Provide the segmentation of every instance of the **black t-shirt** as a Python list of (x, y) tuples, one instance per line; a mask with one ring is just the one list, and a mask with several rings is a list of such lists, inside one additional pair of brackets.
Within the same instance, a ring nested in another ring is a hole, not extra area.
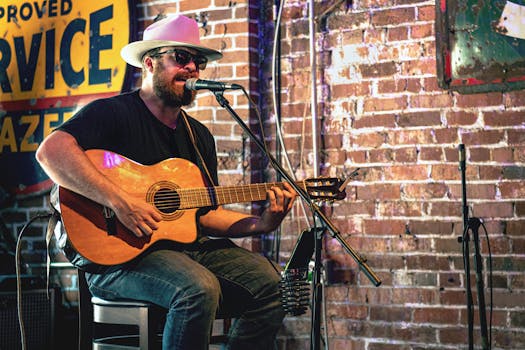
[[(150, 111), (139, 96), (138, 90), (113, 97), (94, 101), (85, 106), (72, 118), (56, 129), (72, 135), (84, 150), (97, 149), (107, 150), (121, 155), (143, 165), (152, 165), (169, 158), (183, 158), (197, 164), (205, 175), (204, 169), (200, 165), (184, 121), (179, 117), (177, 127), (173, 129), (160, 122)], [(214, 184), (218, 185), (217, 174), (217, 160), (214, 139), (211, 133), (202, 123), (187, 115), (188, 121), (196, 140), (197, 146), (206, 164)], [(108, 271), (108, 267), (97, 265), (88, 261), (75, 252), (65, 239), (66, 232), (62, 229), (58, 240), (64, 243), (60, 244), (70, 261), (78, 267), (87, 271), (100, 273)], [(201, 213), (205, 212), (204, 207)]]
[[(179, 117), (177, 126), (174, 130), (161, 122), (148, 110), (137, 90), (113, 97), (94, 101), (84, 107), (71, 119), (57, 129), (67, 132), (73, 136), (84, 150), (95, 149), (103, 149), (117, 153), (143, 165), (153, 165), (165, 159), (176, 157), (187, 159), (199, 165), (196, 154), (184, 122)], [(217, 159), (213, 136), (205, 126), (188, 115), (188, 120), (196, 139), (199, 150), (213, 179), (213, 183), (217, 185)]]

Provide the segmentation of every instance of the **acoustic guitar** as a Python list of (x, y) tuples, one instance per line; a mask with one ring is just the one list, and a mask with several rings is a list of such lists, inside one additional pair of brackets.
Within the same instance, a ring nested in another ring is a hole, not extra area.
[[(103, 265), (112, 265), (124, 263), (134, 258), (146, 250), (155, 242), (161, 240), (168, 240), (184, 243), (192, 243), (197, 237), (196, 211), (200, 208), (236, 203), (265, 200), (268, 189), (274, 186), (283, 187), (283, 183), (264, 183), (234, 186), (224, 186), (206, 187), (204, 178), (199, 168), (192, 162), (178, 158), (171, 158), (149, 166), (142, 165), (116, 153), (104, 150), (88, 150), (85, 154), (100, 172), (118, 186), (152, 204), (162, 217), (158, 230), (148, 237), (137, 237), (117, 220), (113, 212), (107, 208), (83, 196), (62, 187), (58, 188), (62, 221), (70, 242), (77, 252), (90, 261)], [(345, 191), (340, 189), (342, 181), (336, 178), (305, 179), (296, 183), (314, 200), (338, 200), (346, 197)]]

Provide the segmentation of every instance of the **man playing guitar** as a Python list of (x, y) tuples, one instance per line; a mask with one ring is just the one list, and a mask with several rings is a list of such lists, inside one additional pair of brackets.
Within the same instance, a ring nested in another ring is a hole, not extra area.
[[(178, 187), (170, 187), (169, 179), (145, 187), (151, 198), (136, 195), (134, 190), (142, 184), (138, 163), (146, 167), (160, 164), (182, 172), (181, 181), (194, 181), (197, 168), (204, 175), (197, 180), (210, 187), (217, 186), (217, 161), (213, 137), (205, 126), (186, 114), (181, 108), (194, 100), (196, 93), (185, 88), (185, 80), (198, 77), (208, 61), (219, 59), (223, 54), (200, 45), (198, 24), (185, 16), (173, 16), (158, 21), (146, 28), (143, 40), (128, 44), (122, 51), (123, 58), (131, 65), (143, 68), (142, 83), (139, 90), (91, 102), (46, 138), (37, 151), (37, 159), (50, 178), (59, 186), (65, 203), (63, 207), (64, 226), (68, 232), (67, 212), (71, 212), (71, 203), (77, 199), (98, 205), (103, 209), (105, 224), (86, 216), (100, 215), (99, 210), (90, 210), (88, 205), (79, 204), (78, 221), (70, 219), (69, 225), (80, 237), (94, 235), (91, 231), (100, 228), (109, 245), (113, 240), (123, 241), (127, 235), (130, 249), (146, 247), (130, 259), (115, 259), (115, 265), (110, 258), (121, 249), (113, 249), (93, 261), (80, 254), (72, 237), (65, 251), (71, 261), (85, 271), (91, 292), (102, 298), (143, 300), (164, 307), (167, 311), (163, 340), (163, 349), (207, 349), (212, 324), (217, 312), (236, 318), (229, 336), (228, 349), (271, 349), (284, 315), (279, 299), (278, 283), (280, 278), (277, 268), (267, 259), (237, 246), (226, 237), (239, 237), (267, 233), (277, 228), (293, 205), (296, 195), (290, 185), (272, 186), (263, 192), (269, 204), (260, 217), (228, 210), (214, 202), (203, 206), (174, 231), (191, 233), (179, 241), (159, 240), (151, 244), (163, 228), (162, 222), (180, 220), (176, 214), (185, 195)], [(163, 196), (176, 196), (176, 201), (164, 210), (161, 206)], [(92, 252), (107, 245), (101, 240), (84, 249)], [(162, 163), (171, 158), (181, 158), (190, 162), (175, 163)]]

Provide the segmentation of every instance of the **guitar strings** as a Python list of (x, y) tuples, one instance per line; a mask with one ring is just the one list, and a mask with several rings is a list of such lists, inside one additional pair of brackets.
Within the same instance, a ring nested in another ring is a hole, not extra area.
[[(283, 188), (283, 183), (265, 183), (263, 184), (256, 184), (235, 186), (200, 188), (172, 189), (165, 188), (155, 194), (153, 201), (154, 204), (161, 209), (176, 207), (180, 209), (183, 202), (187, 202), (190, 206), (182, 206), (182, 208), (191, 208), (191, 205), (201, 206), (212, 205), (210, 196), (212, 195), (216, 198), (222, 198), (222, 203), (228, 202), (228, 197), (230, 202), (250, 201), (261, 200), (266, 197), (266, 191), (272, 187), (276, 186)], [(255, 197), (253, 188), (257, 191)], [(304, 184), (304, 181), (299, 182)]]

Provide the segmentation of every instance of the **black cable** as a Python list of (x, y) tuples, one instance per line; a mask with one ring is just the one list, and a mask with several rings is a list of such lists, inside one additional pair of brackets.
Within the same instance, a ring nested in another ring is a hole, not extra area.
[(480, 221), (484, 231), (487, 242), (488, 256), (488, 265), (489, 271), (488, 286), (490, 294), (490, 298), (489, 319), (489, 335), (488, 346), (490, 350), (492, 341), (492, 329), (493, 307), (493, 273), (492, 256), (491, 251), (490, 242), (487, 229), (483, 222), (484, 221)]
[(468, 225), (466, 225), (463, 232), (462, 239), (462, 247), (463, 259), (465, 275), (465, 284), (467, 303), (467, 319), (468, 331), (469, 349), (473, 349), (473, 324), (474, 320), (473, 307), (473, 302), (471, 286), (470, 275), (470, 264), (468, 244), (469, 238), (468, 232), (469, 228)]
[(39, 219), (49, 219), (53, 214), (46, 214), (44, 215), (38, 215), (29, 220), (23, 227), (20, 232), (17, 240), (16, 247), (15, 260), (17, 287), (17, 309), (21, 342), (21, 349), (26, 350), (27, 348), (25, 331), (25, 327), (23, 322), (22, 307), (22, 299), (21, 272), (21, 244), (23, 235), (28, 227), (35, 221)]

